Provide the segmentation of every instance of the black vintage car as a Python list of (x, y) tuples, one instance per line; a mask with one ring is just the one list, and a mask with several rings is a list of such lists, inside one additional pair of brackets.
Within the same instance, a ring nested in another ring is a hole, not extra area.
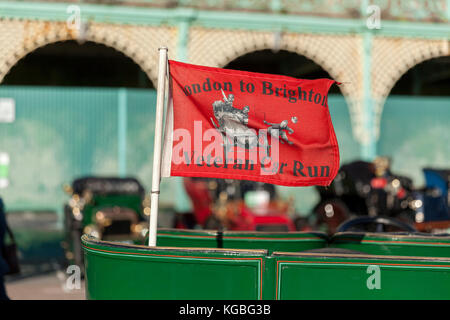
[(83, 233), (104, 240), (110, 240), (141, 244), (148, 229), (147, 217), (150, 213), (149, 202), (145, 195), (144, 189), (137, 179), (131, 178), (111, 178), (85, 177), (73, 181), (72, 186), (65, 186), (65, 191), (72, 196), (64, 208), (65, 226), (65, 240), (64, 245), (67, 260), (81, 266), (83, 262), (82, 250), (80, 238)]
[(408, 224), (414, 224), (415, 212), (413, 207), (415, 196), (412, 180), (406, 177), (394, 174), (390, 170), (388, 161), (380, 157), (373, 162), (355, 161), (342, 166), (332, 184), (328, 187), (317, 187), (320, 197), (320, 201), (313, 210), (315, 219), (315, 227), (331, 234), (336, 232), (340, 224), (349, 219), (357, 216), (382, 217), (399, 219)]

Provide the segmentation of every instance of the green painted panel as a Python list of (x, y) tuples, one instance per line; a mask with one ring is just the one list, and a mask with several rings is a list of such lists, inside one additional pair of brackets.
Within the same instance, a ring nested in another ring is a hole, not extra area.
[(217, 231), (188, 230), (179, 229), (158, 229), (157, 242), (157, 246), (177, 247), (184, 248), (194, 247), (201, 248), (218, 248), (217, 238), (218, 234)]
[(338, 142), (340, 153), (340, 162), (341, 164), (353, 161), (359, 158), (360, 148), (359, 144), (355, 139), (352, 130), (352, 125), (347, 104), (343, 96), (339, 95), (329, 95), (328, 102), (330, 114)]
[[(67, 197), (62, 190), (63, 183), (69, 183), (75, 178), (86, 175), (117, 176), (118, 172), (118, 89), (95, 88), (39, 87), (1, 86), (0, 97), (10, 97), (15, 99), (16, 107), (16, 119), (14, 123), (0, 124), (0, 151), (9, 153), (10, 165), (9, 172), (10, 186), (2, 191), (2, 196), (9, 210), (37, 209), (49, 209), (61, 212)], [(127, 149), (128, 174), (137, 177), (147, 187), (151, 181), (150, 158), (152, 151), (155, 90), (127, 89), (128, 120)], [(167, 199), (170, 195), (161, 195)]]
[(414, 97), (392, 96), (386, 100), (381, 120), (380, 137), (378, 146), (379, 154), (392, 157), (392, 171), (412, 178), (417, 186), (424, 184), (424, 177), (421, 168), (428, 167), (446, 168), (450, 167), (450, 132), (449, 128), (450, 116), (450, 97)]
[(156, 104), (156, 90), (127, 89), (127, 167), (127, 171), (141, 178), (143, 184), (149, 187), (151, 183), (153, 147), (154, 139), (154, 127)]
[(85, 252), (86, 282), (86, 294), (89, 299), (257, 299), (368, 299), (450, 299), (450, 258), (422, 257), (378, 256), (373, 255), (325, 254), (275, 252), (268, 257), (266, 250), (247, 250), (153, 247), (124, 245), (96, 240), (83, 236), (82, 241)]
[(223, 248), (230, 248), (255, 249), (263, 249), (268, 250), (270, 254), (275, 251), (298, 252), (312, 249), (323, 248), (327, 246), (327, 237), (324, 233), (314, 232), (300, 232), (278, 233), (266, 233), (244, 232), (224, 232), (223, 239)]
[(262, 285), (263, 259), (266, 254), (265, 251), (210, 249), (153, 248), (142, 246), (120, 246), (109, 243), (92, 240), (83, 235), (82, 240), (85, 252), (86, 295), (88, 299), (210, 299), (216, 300), (225, 299), (260, 299), (262, 295)]
[(296, 254), (282, 256), (275, 256), (277, 280), (276, 295), (278, 299), (359, 299), (363, 300), (378, 299), (450, 299), (450, 259), (440, 259), (434, 258), (422, 259), (412, 258), (404, 259), (392, 256), (378, 259), (374, 256), (365, 256), (349, 255), (335, 256)]
[(330, 247), (347, 249), (359, 251), (367, 254), (382, 255), (411, 256), (430, 257), (443, 257), (450, 258), (450, 236), (431, 236), (381, 234), (371, 233), (355, 233), (346, 232), (340, 233), (333, 236), (330, 242)]
[[(33, 208), (38, 209), (59, 209), (65, 196), (61, 188), (62, 184), (81, 174), (89, 173), (109, 162), (113, 163), (113, 167), (116, 171), (116, 159), (108, 159), (102, 156), (102, 149), (116, 147), (109, 144), (111, 136), (116, 136), (116, 123), (115, 112), (108, 112), (111, 106), (115, 106), (115, 100), (114, 91), (110, 90), (81, 89), (24, 87), (12, 87), (2, 86), (0, 90), (0, 96), (14, 98), (16, 105), (16, 119), (14, 123), (0, 125), (0, 149), (10, 154), (10, 186), (1, 193), (9, 209)], [(105, 169), (103, 173), (112, 173)]]
[(267, 232), (242, 232), (226, 231), (220, 233), (216, 231), (184, 230), (176, 229), (158, 229), (157, 246), (189, 247), (216, 248), (237, 249), (261, 249), (268, 250), (269, 254), (275, 251), (298, 252), (312, 249), (323, 248), (327, 246), (327, 237), (324, 233), (294, 232), (285, 233)]

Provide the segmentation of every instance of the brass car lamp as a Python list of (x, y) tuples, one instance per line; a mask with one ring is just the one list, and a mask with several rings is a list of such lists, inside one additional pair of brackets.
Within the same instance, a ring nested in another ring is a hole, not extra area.
[(100, 232), (96, 225), (91, 224), (89, 225), (87, 225), (83, 230), (84, 233), (89, 235), (95, 238), (100, 239)]
[(111, 225), (112, 223), (111, 219), (106, 217), (104, 213), (102, 211), (98, 211), (96, 214), (96, 219), (97, 223), (103, 227), (107, 227)]

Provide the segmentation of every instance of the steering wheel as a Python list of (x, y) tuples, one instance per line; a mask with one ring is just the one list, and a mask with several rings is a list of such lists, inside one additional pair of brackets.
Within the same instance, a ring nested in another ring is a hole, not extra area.
[(395, 219), (388, 217), (369, 217), (365, 216), (363, 217), (358, 217), (347, 221), (342, 224), (338, 227), (337, 232), (355, 231), (366, 232), (406, 232), (413, 233), (418, 231), (412, 226)]

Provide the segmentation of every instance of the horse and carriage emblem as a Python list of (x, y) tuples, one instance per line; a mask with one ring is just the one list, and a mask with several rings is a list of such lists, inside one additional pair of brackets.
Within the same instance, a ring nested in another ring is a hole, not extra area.
[[(234, 107), (234, 95), (229, 93), (228, 98), (222, 90), (223, 100), (214, 101), (212, 105), (215, 119), (217, 123), (211, 118), (211, 121), (216, 129), (222, 134), (225, 143), (230, 147), (237, 146), (251, 151), (254, 147), (261, 147), (265, 149), (267, 154), (269, 154), (270, 146), (267, 135), (259, 135), (255, 130), (248, 127), (248, 121), (250, 106), (245, 106), (241, 109)], [(279, 123), (272, 123), (263, 119), (264, 124), (268, 126), (266, 130), (272, 137), (278, 139), (283, 144), (294, 144), (289, 139), (287, 133), (290, 134), (294, 133), (294, 130), (288, 126), (289, 120), (284, 120)], [(293, 116), (291, 119), (292, 123), (297, 123), (297, 117)]]

